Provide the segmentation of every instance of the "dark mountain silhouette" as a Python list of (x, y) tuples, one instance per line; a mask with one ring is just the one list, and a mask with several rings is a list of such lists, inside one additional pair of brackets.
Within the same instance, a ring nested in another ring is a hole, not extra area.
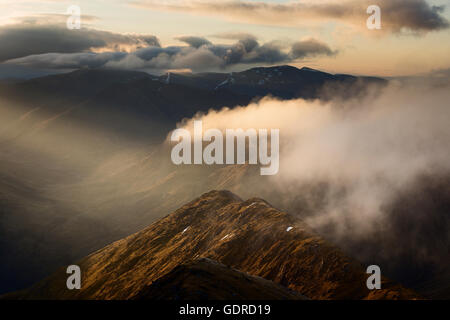
[(147, 143), (151, 136), (159, 140), (184, 117), (192, 117), (196, 112), (240, 105), (246, 105), (253, 100), (269, 95), (284, 99), (302, 98), (309, 99), (321, 98), (326, 99), (331, 91), (334, 95), (353, 96), (357, 93), (361, 94), (370, 86), (382, 87), (387, 81), (379, 78), (357, 77), (346, 75), (334, 75), (307, 68), (299, 69), (289, 66), (279, 66), (267, 68), (255, 68), (245, 71), (228, 74), (216, 73), (190, 74), (173, 74), (157, 77), (142, 72), (115, 70), (91, 69), (83, 69), (64, 74), (52, 75), (19, 82), (0, 84), (0, 97), (7, 103), (21, 106), (24, 112), (39, 108), (39, 113), (66, 127), (79, 123), (105, 130), (118, 136), (130, 136), (137, 139), (145, 137)]
[[(413, 299), (419, 297), (416, 293), (386, 279), (382, 280), (382, 290), (369, 291), (366, 286), (367, 275), (364, 267), (313, 232), (301, 220), (274, 208), (264, 200), (255, 198), (244, 201), (228, 191), (211, 191), (189, 203), (143, 230), (93, 253), (77, 263), (82, 270), (83, 278), (81, 290), (70, 291), (66, 287), (66, 274), (64, 268), (29, 289), (5, 297), (17, 299), (126, 299), (152, 297), (157, 294), (154, 286), (160, 286), (159, 297), (174, 297), (168, 284), (172, 283), (182, 290), (188, 290), (192, 270), (209, 270), (213, 275), (196, 272), (199, 284), (205, 283), (206, 294), (214, 294), (209, 292), (212, 279), (219, 278), (221, 282), (228, 277), (236, 277), (235, 272), (220, 274), (223, 267), (198, 266), (182, 266), (188, 261), (204, 257), (249, 274), (267, 279), (313, 299)], [(251, 290), (256, 285), (254, 281), (245, 284), (247, 276), (242, 276), (242, 281), (236, 280), (241, 291)], [(196, 296), (187, 293), (186, 298)]]
[(265, 279), (247, 274), (226, 266), (213, 260), (205, 258), (201, 258), (175, 267), (171, 272), (155, 281), (149, 286), (144, 288), (131, 299), (140, 300), (234, 300), (305, 300), (307, 298), (293, 291)]
[[(339, 87), (345, 91), (351, 91), (353, 96), (359, 91), (363, 91), (369, 84), (376, 85), (381, 85), (385, 84), (385, 80), (379, 78), (369, 77), (357, 77), (349, 75), (335, 75), (305, 67), (301, 69), (285, 65), (287, 66), (263, 67), (254, 68), (241, 72), (235, 72), (228, 74), (214, 73), (192, 74), (172, 74), (160, 77), (159, 80), (171, 83), (218, 91), (228, 91), (234, 94), (238, 94), (253, 97), (261, 97), (269, 95), (283, 99), (291, 99), (298, 98), (311, 99), (318, 98), (325, 99), (329, 97), (323, 95), (327, 90)], [(334, 95), (351, 96), (345, 93), (336, 91), (335, 90)]]

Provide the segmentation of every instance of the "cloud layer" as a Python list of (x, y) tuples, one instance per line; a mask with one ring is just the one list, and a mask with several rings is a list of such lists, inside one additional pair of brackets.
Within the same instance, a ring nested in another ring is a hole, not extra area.
[(420, 266), (432, 265), (446, 267), (443, 258), (448, 255), (450, 217), (447, 209), (450, 202), (450, 141), (449, 77), (444, 84), (424, 79), (406, 83), (393, 82), (380, 95), (345, 101), (344, 106), (339, 100), (327, 102), (298, 100), (284, 101), (268, 98), (244, 107), (214, 111), (183, 121), (179, 126), (191, 131), (193, 127), (193, 120), (202, 120), (204, 131), (215, 128), (224, 132), (228, 128), (280, 129), (280, 172), (264, 181), (248, 179), (244, 188), (249, 192), (277, 202), (279, 206), (293, 212), (298, 212), (308, 224), (336, 243), (347, 248), (362, 261), (383, 266), (385, 274), (395, 275), (397, 279), (418, 278), (417, 274), (408, 273), (420, 270), (419, 274), (431, 270)]
[[(210, 112), (182, 122), (180, 126), (192, 131), (194, 120), (203, 120), (203, 130), (216, 128), (224, 132), (228, 128), (280, 129), (280, 173), (272, 178), (271, 189), (279, 186), (282, 194), (286, 186), (313, 185), (318, 182), (326, 182), (330, 187), (329, 197), (320, 200), (326, 205), (308, 220), (312, 226), (320, 228), (325, 225), (336, 224), (336, 232), (348, 232), (340, 223), (349, 220), (359, 226), (352, 232), (364, 234), (371, 225), (383, 219), (383, 205), (389, 202), (394, 194), (408, 187), (420, 174), (450, 173), (450, 148), (446, 142), (450, 139), (450, 110), (447, 102), (450, 97), (448, 77), (445, 86), (428, 81), (419, 83), (392, 83), (380, 96), (345, 101), (346, 109), (339, 100), (327, 102), (298, 100), (282, 101), (270, 98), (242, 107)], [(299, 196), (296, 188), (293, 197)]]
[(118, 51), (127, 51), (149, 46), (160, 46), (157, 36), (149, 35), (132, 35), (115, 33), (84, 28), (77, 30), (70, 30), (65, 27), (65, 24), (57, 23), (44, 24), (41, 19), (29, 18), (24, 18), (18, 23), (6, 25), (0, 27), (0, 42), (2, 45), (2, 50), (0, 50), (0, 62), (8, 60), (36, 54), (55, 53), (75, 53), (96, 50), (103, 51), (107, 50)]
[[(259, 43), (255, 36), (244, 34), (235, 34), (226, 36), (238, 40), (233, 44), (214, 44), (206, 38), (190, 36), (180, 36), (175, 38), (187, 45), (161, 47), (158, 38), (150, 35), (142, 36), (123, 35), (89, 29), (76, 31), (48, 26), (33, 26), (10, 26), (0, 30), (0, 41), (12, 44), (0, 56), (1, 60), (8, 60), (6, 63), (30, 67), (50, 69), (71, 69), (87, 67), (94, 68), (102, 67), (161, 71), (172, 69), (189, 69), (195, 71), (203, 71), (218, 70), (241, 64), (245, 65), (254, 64), (262, 65), (291, 62), (300, 59), (318, 56), (331, 56), (337, 53), (325, 43), (315, 39), (307, 39), (292, 44), (290, 51), (284, 49), (284, 45), (277, 42)], [(136, 48), (129, 52), (120, 49), (124, 46)], [(93, 52), (89, 50), (106, 51), (104, 52)]]
[[(368, 17), (366, 11), (369, 5), (374, 5), (373, 1), (367, 0), (347, 0), (337, 1), (333, 0), (315, 1), (310, 0), (299, 2), (295, 1), (283, 3), (269, 3), (261, 1), (243, 1), (227, 0), (223, 1), (205, 0), (179, 0), (171, 1), (149, 0), (139, 0), (132, 2), (136, 5), (153, 10), (177, 11), (198, 14), (221, 16), (228, 19), (257, 24), (286, 25), (304, 25), (309, 22), (331, 20), (346, 23), (359, 28), (366, 28), (366, 21)], [(434, 31), (449, 28), (449, 23), (442, 14), (445, 7), (431, 6), (424, 0), (380, 0), (375, 3), (381, 7), (383, 20), (383, 30), (387, 32), (401, 33), (405, 31), (422, 32)]]

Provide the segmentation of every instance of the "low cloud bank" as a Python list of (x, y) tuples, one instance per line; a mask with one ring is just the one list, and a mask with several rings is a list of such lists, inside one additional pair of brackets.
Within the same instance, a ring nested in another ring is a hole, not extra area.
[[(450, 96), (448, 86), (432, 88), (426, 86), (418, 87), (404, 86), (400, 83), (394, 83), (378, 97), (346, 101), (344, 109), (342, 100), (327, 102), (298, 100), (284, 101), (268, 98), (247, 106), (210, 112), (185, 121), (180, 125), (188, 129), (193, 128), (193, 120), (203, 120), (203, 129), (217, 128), (222, 130), (239, 128), (246, 129), (251, 128), (280, 129), (280, 174), (273, 180), (280, 188), (295, 183), (308, 183), (318, 181), (325, 181), (341, 189), (345, 189), (346, 196), (339, 203), (331, 202), (329, 208), (318, 217), (314, 217), (310, 222), (314, 226), (331, 219), (339, 219), (339, 215), (346, 211), (358, 220), (367, 221), (366, 225), (370, 228), (371, 219), (378, 216), (381, 206), (394, 192), (404, 188), (421, 173), (425, 173), (450, 171), (450, 110), (448, 103)], [(364, 233), (364, 227), (357, 230)], [(352, 208), (358, 210), (346, 210)]]
[[(406, 282), (413, 271), (429, 265), (446, 267), (445, 257), (449, 247), (450, 209), (450, 129), (450, 86), (448, 81), (444, 85), (442, 77), (438, 83), (429, 80), (404, 83), (394, 81), (381, 95), (352, 100), (323, 102), (298, 100), (284, 101), (268, 98), (245, 107), (215, 111), (194, 117), (203, 121), (204, 130), (211, 128), (225, 129), (230, 128), (280, 128), (280, 172), (263, 185), (248, 186), (249, 191), (253, 188), (261, 194), (272, 196), (285, 207), (301, 214), (308, 224), (349, 250), (364, 261), (370, 260), (375, 257), (381, 265), (388, 260), (390, 268), (389, 273)], [(179, 125), (188, 128), (192, 127), (192, 118)], [(430, 87), (427, 83), (437, 84)]]
[[(2, 43), (2, 49), (0, 52), (0, 62), (16, 59), (20, 62), (20, 58), (26, 57), (31, 55), (52, 54), (56, 54), (60, 55), (78, 53), (82, 55), (89, 51), (130, 51), (149, 46), (160, 46), (158, 38), (152, 35), (122, 34), (86, 28), (78, 30), (71, 30), (67, 29), (64, 23), (46, 23), (25, 20), (15, 24), (0, 26), (0, 43)], [(46, 66), (51, 66), (47, 62)]]
[(0, 54), (0, 63), (31, 68), (49, 69), (107, 68), (144, 70), (157, 72), (178, 69), (188, 69), (194, 71), (203, 71), (220, 70), (237, 65), (269, 65), (279, 63), (288, 63), (296, 60), (321, 56), (334, 56), (339, 52), (331, 48), (325, 43), (313, 38), (305, 39), (290, 44), (273, 41), (261, 44), (253, 35), (245, 34), (221, 35), (221, 38), (237, 40), (234, 44), (215, 44), (206, 38), (194, 36), (180, 36), (176, 38), (184, 45), (162, 47), (157, 37), (153, 35), (120, 34), (86, 28), (78, 30), (69, 30), (62, 24), (48, 24), (33, 21), (24, 23), (0, 26), (0, 42), (7, 44)]

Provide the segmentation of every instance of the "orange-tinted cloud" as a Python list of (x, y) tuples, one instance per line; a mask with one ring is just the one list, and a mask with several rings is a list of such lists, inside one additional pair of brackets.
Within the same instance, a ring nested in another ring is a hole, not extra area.
[[(228, 19), (250, 23), (276, 25), (304, 25), (310, 23), (329, 21), (337, 21), (352, 25), (358, 28), (366, 28), (366, 21), (368, 17), (367, 8), (375, 3), (371, 0), (350, 0), (336, 1), (332, 0), (277, 3), (269, 3), (261, 1), (246, 1), (226, 0), (222, 1), (206, 0), (183, 0), (175, 1), (145, 0), (136, 0), (132, 4), (154, 10), (180, 11), (195, 14), (221, 16)], [(420, 33), (441, 30), (449, 27), (449, 22), (442, 14), (445, 7), (431, 6), (424, 0), (378, 0), (377, 4), (381, 9), (382, 13), (383, 31), (396, 33), (409, 32)]]

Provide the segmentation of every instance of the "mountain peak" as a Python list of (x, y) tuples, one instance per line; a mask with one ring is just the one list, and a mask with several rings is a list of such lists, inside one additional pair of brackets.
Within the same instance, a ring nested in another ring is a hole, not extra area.
[[(199, 266), (182, 267), (190, 261), (195, 261), (202, 257), (210, 259), (249, 275), (260, 277), (286, 287), (312, 299), (353, 299), (394, 297), (399, 298), (417, 298), (415, 293), (385, 279), (382, 284), (383, 290), (369, 291), (366, 286), (367, 275), (361, 265), (343, 254), (339, 249), (328, 243), (312, 231), (300, 220), (271, 206), (262, 199), (254, 198), (244, 201), (229, 191), (216, 190), (206, 193), (141, 231), (124, 239), (118, 241), (88, 256), (77, 263), (83, 272), (83, 288), (77, 292), (65, 290), (66, 273), (64, 269), (19, 295), (23, 298), (85, 299), (127, 299), (154, 294), (155, 290), (145, 291), (162, 278), (159, 285), (175, 283), (182, 288), (188, 283), (192, 283), (191, 271)], [(203, 277), (205, 284), (220, 278), (222, 266), (203, 262), (200, 267), (215, 271), (213, 276)], [(235, 277), (237, 273), (233, 272), (227, 276)], [(159, 292), (163, 296), (170, 293)]]
[(224, 198), (229, 199), (235, 201), (242, 201), (242, 199), (240, 197), (228, 190), (212, 190), (210, 191), (205, 193), (200, 196), (199, 199), (206, 199), (215, 198), (213, 199)]

